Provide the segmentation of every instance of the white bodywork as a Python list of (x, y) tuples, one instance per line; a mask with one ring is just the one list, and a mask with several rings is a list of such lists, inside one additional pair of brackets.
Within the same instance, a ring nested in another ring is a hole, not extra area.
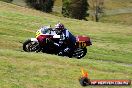
[(60, 38), (60, 35), (53, 35), (53, 38)]
[(31, 38), (31, 41), (37, 42), (39, 41), (35, 38)]

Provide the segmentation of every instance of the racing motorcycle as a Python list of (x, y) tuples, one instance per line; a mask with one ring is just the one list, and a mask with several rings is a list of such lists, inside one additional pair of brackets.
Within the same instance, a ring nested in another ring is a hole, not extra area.
[[(54, 31), (51, 31), (47, 33), (42, 33), (41, 30), (38, 30), (36, 33), (36, 38), (31, 38), (26, 40), (23, 44), (23, 50), (26, 52), (41, 52), (50, 54), (54, 54), (59, 55), (59, 53), (62, 49), (63, 46), (63, 50), (66, 44), (64, 44), (60, 47), (58, 43), (57, 43), (61, 36), (54, 33), (50, 33)], [(63, 56), (67, 56), (71, 58), (71, 57), (75, 57), (75, 58), (79, 59), (85, 56), (87, 52), (87, 48), (85, 47), (92, 45), (90, 38), (86, 36), (76, 36), (76, 42), (74, 46), (74, 50), (71, 52), (66, 54), (60, 55)]]

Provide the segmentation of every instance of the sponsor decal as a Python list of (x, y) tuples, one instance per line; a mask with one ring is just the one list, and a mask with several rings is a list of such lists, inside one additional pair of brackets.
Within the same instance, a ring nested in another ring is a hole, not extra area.
[(108, 80), (107, 78), (107, 80), (103, 79), (96, 80), (92, 79), (89, 78), (88, 73), (89, 72), (85, 72), (83, 68), (81, 69), (82, 75), (79, 79), (80, 84), (83, 86), (91, 86), (89, 85), (97, 86), (97, 85), (101, 86), (105, 85), (106, 86), (110, 85), (115, 86), (126, 86), (131, 85), (131, 80), (123, 79), (125, 80), (119, 79), (112, 79)]

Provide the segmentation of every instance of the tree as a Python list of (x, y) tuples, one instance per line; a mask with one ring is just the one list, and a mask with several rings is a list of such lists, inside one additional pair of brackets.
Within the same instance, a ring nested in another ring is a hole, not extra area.
[(0, 0), (1, 1), (7, 2), (10, 3), (14, 0)]
[(69, 17), (70, 16), (69, 9), (69, 4), (70, 4), (69, 0), (62, 0), (62, 13), (64, 17)]
[(46, 12), (52, 12), (53, 4), (54, 4), (54, 0), (26, 0), (27, 5), (38, 10), (40, 10)]
[(93, 14), (93, 18), (97, 23), (99, 21), (99, 17), (104, 11), (103, 12), (104, 4), (104, 0), (89, 0), (90, 10), (92, 10), (91, 14)]
[(85, 19), (85, 18), (87, 15), (88, 6), (89, 6), (87, 2), (87, 0), (62, 0), (63, 5), (62, 6), (62, 12), (63, 16), (68, 17), (69, 17), (81, 20), (81, 19)]

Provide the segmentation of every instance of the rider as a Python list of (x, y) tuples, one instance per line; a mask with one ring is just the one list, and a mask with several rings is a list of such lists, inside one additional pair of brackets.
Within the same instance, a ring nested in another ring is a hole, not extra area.
[(61, 43), (62, 44), (66, 43), (66, 47), (64, 47), (64, 51), (62, 52), (66, 53), (70, 53), (70, 50), (71, 52), (74, 48), (74, 46), (76, 42), (76, 38), (66, 29), (62, 23), (57, 23), (55, 26), (55, 28), (56, 34), (61, 36), (60, 39), (59, 43), (61, 47)]

